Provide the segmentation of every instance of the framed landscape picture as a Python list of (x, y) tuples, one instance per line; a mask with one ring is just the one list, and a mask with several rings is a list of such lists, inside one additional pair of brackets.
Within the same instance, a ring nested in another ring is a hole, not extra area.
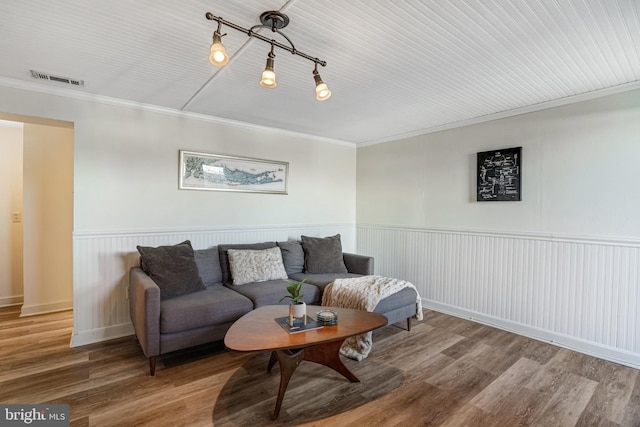
[(481, 152), (477, 153), (477, 201), (521, 201), (521, 161), (522, 147), (511, 148)]
[(287, 194), (288, 162), (281, 162), (259, 159), (202, 153), (180, 150), (180, 166), (179, 189), (226, 191), (253, 192), (280, 194)]

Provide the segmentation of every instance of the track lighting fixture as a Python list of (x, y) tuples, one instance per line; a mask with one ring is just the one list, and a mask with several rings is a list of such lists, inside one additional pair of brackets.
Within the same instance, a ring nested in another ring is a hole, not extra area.
[[(260, 83), (263, 87), (274, 88), (277, 86), (274, 68), (274, 60), (275, 56), (274, 49), (276, 47), (283, 49), (295, 55), (300, 56), (314, 63), (313, 77), (315, 81), (316, 99), (320, 101), (328, 99), (331, 95), (331, 92), (321, 78), (317, 69), (318, 65), (326, 66), (326, 62), (306, 54), (297, 50), (289, 38), (283, 33), (280, 30), (289, 24), (289, 20), (288, 16), (278, 11), (266, 11), (260, 15), (260, 24), (254, 26), (249, 29), (246, 29), (207, 12), (205, 16), (209, 20), (217, 21), (218, 25), (217, 29), (213, 35), (213, 42), (210, 47), (210, 54), (209, 59), (212, 64), (216, 66), (223, 66), (228, 63), (229, 58), (222, 42), (222, 37), (227, 34), (221, 34), (221, 28), (223, 24), (229, 27), (244, 33), (248, 36), (271, 44), (271, 48)], [(288, 42), (290, 46), (286, 45), (255, 32), (255, 29), (267, 28), (283, 37)]]

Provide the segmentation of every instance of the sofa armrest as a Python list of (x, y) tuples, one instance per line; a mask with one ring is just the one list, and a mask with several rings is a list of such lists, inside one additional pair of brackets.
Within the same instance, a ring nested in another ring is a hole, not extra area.
[(135, 267), (130, 270), (129, 279), (129, 300), (130, 316), (134, 329), (145, 355), (149, 357), (160, 355), (160, 289), (152, 279), (139, 267)]
[(345, 265), (350, 273), (365, 275), (374, 275), (374, 258), (370, 256), (361, 255), (349, 253), (343, 253), (343, 258)]

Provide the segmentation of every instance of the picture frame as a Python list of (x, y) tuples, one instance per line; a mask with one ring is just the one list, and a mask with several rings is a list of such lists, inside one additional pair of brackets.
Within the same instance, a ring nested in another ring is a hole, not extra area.
[(261, 159), (195, 152), (193, 151), (179, 150), (179, 189), (186, 190), (196, 190), (242, 192), (278, 194), (287, 194), (289, 162), (284, 162)]
[(521, 201), (521, 175), (522, 147), (513, 147), (504, 149), (481, 152), (477, 153), (477, 202), (494, 201)]

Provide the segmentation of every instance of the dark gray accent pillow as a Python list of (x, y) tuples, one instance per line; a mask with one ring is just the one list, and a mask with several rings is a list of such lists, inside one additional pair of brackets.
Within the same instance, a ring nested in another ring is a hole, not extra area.
[(283, 261), (286, 273), (289, 275), (302, 272), (304, 268), (304, 252), (302, 247), (300, 241), (286, 241), (277, 243), (282, 253)]
[(221, 284), (222, 280), (222, 271), (221, 271), (217, 245), (206, 249), (194, 250), (194, 258), (201, 278), (205, 286), (210, 286), (214, 284)]
[(175, 297), (189, 293), (206, 289), (200, 277), (198, 269), (194, 259), (194, 253), (190, 241), (188, 240), (179, 244), (171, 246), (148, 247), (140, 246), (136, 246), (141, 256), (141, 267), (160, 288), (160, 296), (162, 300)]
[(300, 236), (305, 257), (304, 263), (305, 273), (313, 274), (324, 273), (347, 273), (348, 271), (344, 263), (340, 237), (340, 234), (323, 238), (304, 236)]

